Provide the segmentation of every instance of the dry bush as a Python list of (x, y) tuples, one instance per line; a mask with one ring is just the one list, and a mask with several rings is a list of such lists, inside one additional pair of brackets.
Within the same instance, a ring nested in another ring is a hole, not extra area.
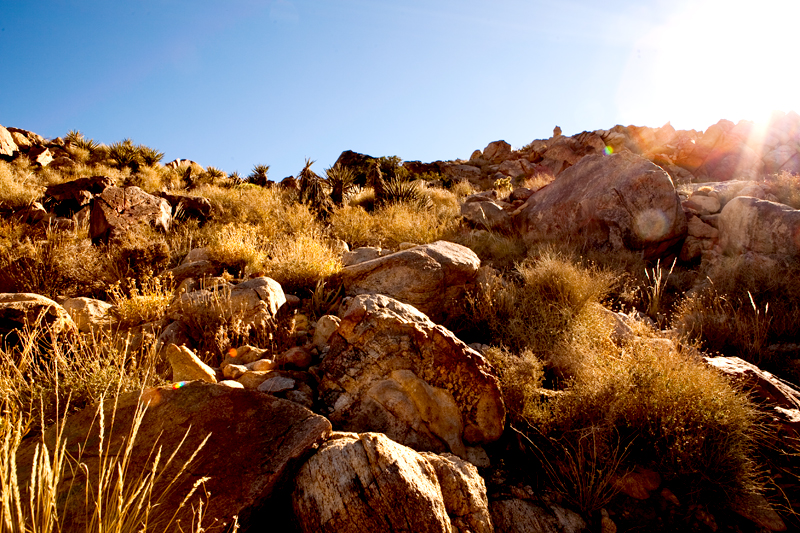
[(123, 240), (113, 241), (106, 245), (100, 247), (106, 257), (107, 271), (105, 278), (109, 284), (122, 279), (131, 278), (140, 282), (167, 268), (171, 259), (169, 245), (164, 234), (148, 225), (141, 224), (127, 229)]
[(221, 264), (234, 275), (244, 277), (261, 269), (266, 259), (267, 240), (251, 225), (230, 223), (223, 225), (214, 224), (207, 226), (202, 233), (209, 236), (207, 251), (213, 260)]
[(759, 418), (755, 408), (746, 397), (733, 389), (723, 376), (699, 362), (688, 358), (674, 349), (664, 350), (664, 342), (654, 342), (652, 338), (639, 338), (618, 349), (594, 353), (566, 393), (556, 397), (549, 404), (550, 420), (537, 429), (549, 439), (570, 444), (574, 448), (577, 440), (589, 429), (600, 432), (604, 444), (590, 467), (599, 468), (624, 449), (628, 466), (640, 465), (656, 469), (670, 485), (691, 498), (721, 498), (726, 501), (762, 488), (757, 467), (754, 462), (755, 438), (759, 430)]
[(547, 173), (538, 172), (532, 176), (526, 178), (522, 185), (522, 186), (530, 189), (534, 191), (537, 191), (543, 187), (551, 183), (555, 180), (555, 176), (551, 174)]
[(766, 349), (770, 344), (797, 343), (800, 329), (800, 265), (792, 262), (783, 264), (757, 261), (745, 256), (735, 258), (720, 258), (718, 264), (707, 272), (707, 282), (687, 296), (679, 305), (672, 323), (686, 338), (699, 342), (706, 350), (740, 357), (783, 375), (789, 370), (781, 360), (773, 359), (772, 353)]
[(518, 353), (527, 348), (538, 354), (548, 353), (547, 360), (555, 352), (563, 349), (563, 345), (573, 343), (577, 328), (583, 320), (594, 326), (597, 320), (593, 305), (602, 301), (615, 283), (615, 277), (611, 272), (593, 267), (583, 267), (556, 253), (546, 253), (535, 259), (529, 259), (517, 266), (516, 280), (508, 280), (498, 277), (490, 281), (469, 299), (473, 320), (472, 331), (483, 336), (483, 342), (489, 344), (503, 344)]
[(173, 284), (170, 277), (144, 277), (140, 282), (130, 278), (123, 280), (119, 280), (109, 288), (110, 301), (114, 304), (117, 318), (121, 328), (126, 328), (161, 319), (164, 315), (167, 308), (174, 298)]
[(54, 230), (44, 230), (44, 234), (22, 235), (26, 229), (21, 226), (15, 231), (12, 225), (4, 225), (4, 229), (17, 233), (18, 240), (0, 240), (0, 292), (30, 292), (43, 295), (49, 298), (98, 295), (103, 289), (103, 280), (107, 280), (107, 259), (102, 251), (92, 246), (89, 239), (73, 232)]
[(460, 180), (451, 187), (451, 191), (459, 200), (463, 200), (466, 197), (476, 192), (475, 187), (467, 180)]
[(215, 207), (215, 220), (220, 223), (244, 223), (257, 225), (277, 220), (287, 204), (282, 191), (272, 188), (265, 188), (249, 186), (243, 186), (231, 188), (223, 188), (211, 185), (205, 185), (195, 190), (196, 194), (208, 198)]
[(503, 398), (510, 420), (514, 423), (537, 417), (541, 409), (542, 397), (541, 391), (545, 375), (543, 364), (530, 349), (525, 349), (517, 355), (502, 347), (490, 347), (482, 353), (493, 366), (500, 382)]
[(800, 175), (791, 173), (786, 171), (784, 171), (764, 177), (763, 182), (764, 187), (767, 192), (777, 197), (778, 201), (795, 209), (800, 209)]

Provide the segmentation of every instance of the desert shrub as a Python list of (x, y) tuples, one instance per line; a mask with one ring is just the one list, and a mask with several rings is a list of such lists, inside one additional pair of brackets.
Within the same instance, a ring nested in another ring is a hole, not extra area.
[(161, 319), (174, 297), (173, 291), (174, 287), (170, 277), (147, 277), (138, 282), (130, 278), (123, 280), (119, 280), (108, 289), (110, 300), (115, 306), (115, 311), (120, 327), (126, 328)]
[(785, 171), (763, 177), (763, 184), (766, 191), (776, 197), (779, 202), (790, 206), (795, 209), (800, 209), (800, 175)]
[(221, 264), (235, 275), (243, 277), (253, 272), (260, 270), (266, 259), (266, 242), (251, 225), (230, 223), (225, 225), (216, 224), (208, 228), (206, 234), (210, 236), (207, 246), (209, 254), (213, 260)]
[(503, 271), (511, 270), (527, 258), (528, 248), (523, 239), (517, 235), (510, 235), (490, 230), (476, 230), (461, 233), (456, 236), (455, 241), (473, 250), (480, 259), (482, 263)]
[(121, 141), (113, 143), (108, 147), (108, 158), (118, 169), (128, 168), (135, 172), (142, 166), (150, 166), (154, 165), (163, 159), (164, 153), (152, 148), (142, 145), (135, 145), (131, 139), (127, 138)]
[(538, 172), (532, 176), (526, 178), (522, 185), (522, 186), (530, 189), (534, 191), (537, 191), (550, 183), (555, 180), (555, 176), (551, 174), (547, 173), (542, 173)]
[(664, 343), (645, 338), (635, 340), (623, 347), (595, 353), (563, 394), (555, 396), (548, 404), (549, 418), (544, 422), (537, 420), (536, 431), (550, 442), (552, 449), (581, 450), (580, 442), (588, 432), (594, 432), (595, 445), (591, 450), (593, 455), (584, 461), (584, 475), (622, 458), (620, 466), (631, 468), (636, 465), (655, 469), (673, 487), (691, 498), (730, 500), (761, 488), (758, 470), (753, 459), (759, 423), (757, 412), (745, 396), (735, 391), (721, 375), (697, 361), (691, 360), (674, 349), (664, 349)]
[(460, 200), (476, 192), (475, 188), (468, 180), (462, 179), (453, 184), (451, 188), (451, 192)]
[(149, 278), (167, 268), (170, 261), (170, 250), (165, 235), (157, 230), (147, 225), (138, 225), (128, 229), (123, 240), (112, 241), (101, 248), (107, 259), (107, 273), (105, 278), (114, 281), (122, 279), (131, 278), (139, 282), (145, 279)]
[(510, 352), (507, 348), (494, 346), (485, 350), (483, 354), (493, 366), (498, 376), (505, 404), (509, 418), (515, 424), (538, 417), (542, 407), (542, 388), (545, 375), (542, 361), (538, 359), (531, 350), (525, 349), (517, 354)]
[(38, 200), (43, 196), (44, 188), (40, 182), (36, 174), (29, 169), (20, 167), (0, 160), (0, 207), (15, 209), (19, 209), (27, 206)]
[(279, 189), (250, 187), (223, 188), (211, 185), (205, 185), (195, 190), (198, 195), (208, 198), (215, 207), (215, 221), (222, 223), (244, 223), (257, 225), (278, 220), (285, 207), (286, 203), (283, 193)]
[(671, 323), (687, 338), (699, 342), (705, 350), (742, 358), (781, 374), (787, 371), (781, 360), (773, 357), (767, 346), (777, 343), (796, 343), (800, 324), (800, 265), (795, 263), (775, 264), (771, 262), (760, 262), (743, 256), (736, 258), (720, 258), (718, 264), (707, 272), (707, 282), (689, 294), (680, 303)]
[(615, 282), (614, 276), (611, 272), (594, 267), (581, 266), (555, 253), (546, 253), (535, 259), (527, 260), (517, 266), (515, 280), (508, 280), (498, 276), (485, 282), (479, 291), (468, 300), (474, 322), (471, 326), (473, 333), (483, 337), (482, 342), (495, 345), (502, 344), (517, 352), (530, 348), (537, 355), (565, 350), (564, 345), (574, 344), (581, 321), (594, 325), (597, 319), (593, 306), (601, 302)]
[[(25, 235), (22, 230), (18, 230), (17, 239), (4, 240), (0, 246), (0, 292), (30, 292), (43, 295), (51, 298), (95, 295), (103, 289), (102, 280), (106, 278), (103, 273), (106, 268), (106, 259), (101, 251), (92, 246), (88, 238), (67, 231), (53, 230), (44, 230), (43, 234), (36, 233)], [(6, 231), (14, 231), (11, 227), (5, 226)]]

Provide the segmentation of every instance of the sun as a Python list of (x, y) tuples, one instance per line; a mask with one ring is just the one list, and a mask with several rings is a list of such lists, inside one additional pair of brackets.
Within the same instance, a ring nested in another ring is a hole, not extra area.
[(721, 119), (766, 121), (774, 110), (800, 111), (800, 70), (796, 68), (796, 22), (800, 13), (800, 3), (795, 0), (763, 0), (756, 2), (713, 0), (701, 0), (680, 5), (673, 15), (653, 29), (637, 42), (626, 63), (617, 93), (617, 107), (625, 123), (652, 126), (659, 126), (669, 121), (678, 129), (703, 129)]

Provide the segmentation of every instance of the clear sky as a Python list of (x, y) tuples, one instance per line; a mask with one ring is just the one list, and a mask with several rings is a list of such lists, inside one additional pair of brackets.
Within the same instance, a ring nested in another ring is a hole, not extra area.
[(761, 119), (773, 109), (800, 112), (797, 28), (800, 3), (796, 0), (547, 0), (41, 0), (0, 0), (0, 124), (28, 129), (51, 139), (73, 129), (106, 144), (127, 138), (166, 152), (165, 160), (184, 158), (246, 175), (255, 164), (268, 164), (273, 181), (299, 172), (306, 157), (315, 159), (318, 173), (332, 164), (343, 150), (426, 161), (469, 157), (473, 151), (501, 138), (518, 148), (534, 139), (549, 137), (557, 124), (566, 135), (622, 124), (660, 126), (669, 121), (677, 128), (703, 130), (720, 119)]

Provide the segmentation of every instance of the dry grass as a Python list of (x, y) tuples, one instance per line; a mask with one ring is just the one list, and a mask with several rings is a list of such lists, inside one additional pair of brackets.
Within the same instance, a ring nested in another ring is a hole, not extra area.
[(110, 301), (115, 305), (115, 312), (121, 328), (126, 328), (161, 319), (164, 315), (167, 308), (174, 298), (173, 289), (173, 284), (170, 277), (157, 277), (144, 278), (140, 283), (130, 278), (118, 281), (109, 288)]
[(381, 246), (395, 249), (400, 243), (409, 242), (416, 244), (423, 244), (450, 238), (454, 235), (457, 227), (457, 218), (449, 208), (439, 209), (422, 209), (403, 203), (397, 203), (381, 207), (370, 214), (360, 207), (347, 206), (336, 210), (331, 217), (331, 231), (334, 236), (348, 243), (351, 248), (363, 246)]
[(334, 250), (327, 240), (320, 234), (311, 233), (294, 236), (288, 235), (271, 242), (263, 268), (262, 274), (278, 281), (286, 292), (298, 292), (305, 293), (313, 291), (319, 281), (324, 281), (338, 273), (342, 269), (341, 253)]
[(456, 235), (454, 241), (472, 249), (481, 260), (482, 264), (491, 266), (502, 271), (509, 271), (528, 257), (528, 247), (519, 235), (510, 235), (490, 230), (473, 230)]
[(18, 166), (4, 161), (0, 161), (0, 207), (15, 209), (19, 209), (27, 206), (40, 199), (44, 192), (44, 187), (37, 175), (24, 165)]

